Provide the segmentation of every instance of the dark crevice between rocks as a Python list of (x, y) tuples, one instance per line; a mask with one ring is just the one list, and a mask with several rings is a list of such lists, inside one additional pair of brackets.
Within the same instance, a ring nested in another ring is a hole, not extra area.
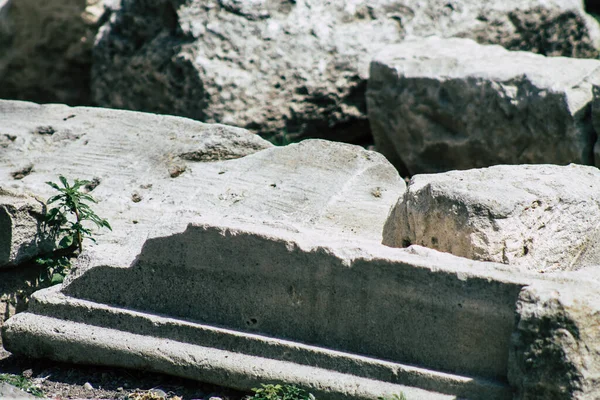
[[(585, 131), (584, 135), (587, 141), (582, 157), (584, 165), (588, 165), (595, 166), (595, 159), (594, 148), (598, 139), (598, 135), (594, 128), (592, 113), (593, 113), (593, 104), (589, 104), (586, 108), (584, 116), (580, 123), (581, 125), (581, 129)], [(594, 86), (593, 91), (598, 92), (598, 88)], [(595, 97), (598, 95), (597, 93), (593, 96)]]
[[(311, 113), (298, 113), (285, 121), (285, 127), (282, 133), (275, 135), (264, 134), (260, 135), (276, 143), (283, 141), (285, 145), (290, 142), (296, 142), (312, 138), (323, 139), (359, 145), (364, 147), (372, 146), (374, 142), (367, 114), (366, 92), (367, 86), (367, 81), (356, 76), (354, 80), (348, 83), (350, 89), (347, 94), (339, 98), (332, 94), (319, 92), (309, 93), (307, 87), (300, 87), (296, 89), (296, 94), (304, 95), (303, 102), (313, 104), (318, 111)], [(350, 115), (343, 110), (348, 108), (355, 109), (355, 114)]]
[[(205, 110), (208, 95), (191, 61), (185, 54), (185, 47), (195, 39), (182, 31), (177, 10), (184, 0), (174, 0), (155, 3), (136, 2), (125, 4), (116, 14), (115, 20), (110, 26), (111, 34), (102, 36), (96, 45), (93, 70), (94, 82), (93, 93), (95, 102), (105, 107), (110, 107), (186, 117), (202, 121), (206, 119)], [(132, 90), (115, 95), (112, 88), (125, 85)], [(125, 61), (134, 58), (135, 62)]]
[(592, 14), (596, 14), (597, 18), (599, 13), (600, 15), (600, 2), (597, 0), (586, 0), (584, 3), (586, 12)]
[[(274, 136), (276, 142), (283, 135), (288, 142), (298, 142), (307, 139), (323, 139), (365, 146), (371, 145), (373, 140), (368, 119), (365, 115), (363, 118), (351, 117), (343, 122), (330, 125), (326, 118), (315, 118), (313, 119), (300, 117), (287, 120), (284, 133)], [(268, 140), (273, 140), (273, 138), (268, 138)]]

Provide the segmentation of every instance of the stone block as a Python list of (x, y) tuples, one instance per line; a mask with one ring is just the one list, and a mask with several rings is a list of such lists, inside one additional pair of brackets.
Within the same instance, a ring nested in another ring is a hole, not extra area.
[(413, 177), (406, 192), (392, 211), (384, 229), (384, 244), (395, 247), (405, 247), (411, 244), (416, 244), (475, 260), (490, 261), (507, 264), (515, 268), (543, 272), (576, 270), (587, 266), (600, 264), (600, 250), (599, 246), (600, 200), (598, 189), (600, 185), (600, 172), (596, 167), (573, 165), (568, 166), (542, 165), (495, 166), (487, 168), (434, 174), (417, 175)]
[(592, 122), (593, 85), (600, 81), (600, 61), (557, 57), (545, 57), (534, 53), (509, 51), (499, 46), (485, 46), (468, 39), (442, 39), (434, 37), (387, 47), (372, 60), (367, 96), (369, 115), (376, 146), (403, 174), (434, 173), (457, 169), (477, 168), (500, 164), (574, 164), (595, 165), (594, 149), (597, 135)]

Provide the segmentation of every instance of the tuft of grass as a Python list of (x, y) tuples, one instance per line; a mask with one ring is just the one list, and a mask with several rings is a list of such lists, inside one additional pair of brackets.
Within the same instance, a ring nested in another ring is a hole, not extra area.
[(262, 400), (315, 400), (315, 396), (294, 385), (266, 384), (261, 384), (261, 388), (253, 388), (252, 390), (255, 394), (249, 399)]
[(0, 382), (4, 382), (11, 385), (16, 387), (36, 397), (40, 397), (40, 398), (45, 396), (44, 392), (38, 387), (28, 378), (18, 375), (4, 374), (0, 374)]

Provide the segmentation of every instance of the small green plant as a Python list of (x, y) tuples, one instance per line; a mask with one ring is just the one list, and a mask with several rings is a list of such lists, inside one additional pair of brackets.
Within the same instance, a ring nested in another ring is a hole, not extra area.
[(378, 397), (378, 400), (407, 400), (406, 395), (405, 397), (404, 393), (400, 393), (398, 396), (398, 394), (394, 394), (390, 397)]
[(63, 175), (59, 176), (62, 187), (53, 182), (45, 182), (60, 193), (48, 199), (48, 205), (55, 203), (58, 205), (47, 211), (45, 221), (50, 230), (51, 235), (57, 238), (62, 236), (59, 242), (59, 247), (65, 249), (76, 247), (82, 253), (82, 243), (85, 238), (89, 239), (95, 242), (91, 230), (83, 225), (84, 221), (89, 221), (95, 224), (99, 228), (107, 228), (113, 230), (107, 220), (99, 217), (95, 213), (87, 203), (98, 203), (91, 195), (79, 191), (84, 186), (92, 183), (89, 181), (75, 179), (71, 186)]
[(23, 376), (19, 375), (4, 374), (0, 374), (0, 382), (4, 382), (19, 388), (24, 391), (36, 397), (44, 397), (44, 392), (38, 387), (29, 379)]
[(261, 388), (253, 388), (252, 391), (256, 394), (250, 399), (263, 400), (315, 400), (315, 396), (294, 385), (266, 384), (261, 384)]

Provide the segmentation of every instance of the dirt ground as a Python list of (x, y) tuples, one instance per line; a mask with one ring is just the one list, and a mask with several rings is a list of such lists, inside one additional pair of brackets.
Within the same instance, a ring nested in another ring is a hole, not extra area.
[[(240, 400), (247, 394), (208, 384), (165, 375), (117, 368), (87, 366), (59, 363), (47, 360), (34, 360), (15, 356), (3, 349), (0, 338), (0, 374), (11, 374), (28, 378), (33, 384), (42, 389), (46, 397), (52, 399), (125, 399), (138, 393), (137, 399), (141, 399), (144, 393), (153, 394), (145, 399), (157, 399), (164, 394), (166, 399), (178, 396), (184, 400), (195, 399), (208, 399), (216, 397), (226, 400)], [(33, 283), (42, 270), (38, 267), (31, 266), (0, 270), (0, 328), (5, 320), (16, 313), (26, 310), (29, 295), (36, 290)]]

